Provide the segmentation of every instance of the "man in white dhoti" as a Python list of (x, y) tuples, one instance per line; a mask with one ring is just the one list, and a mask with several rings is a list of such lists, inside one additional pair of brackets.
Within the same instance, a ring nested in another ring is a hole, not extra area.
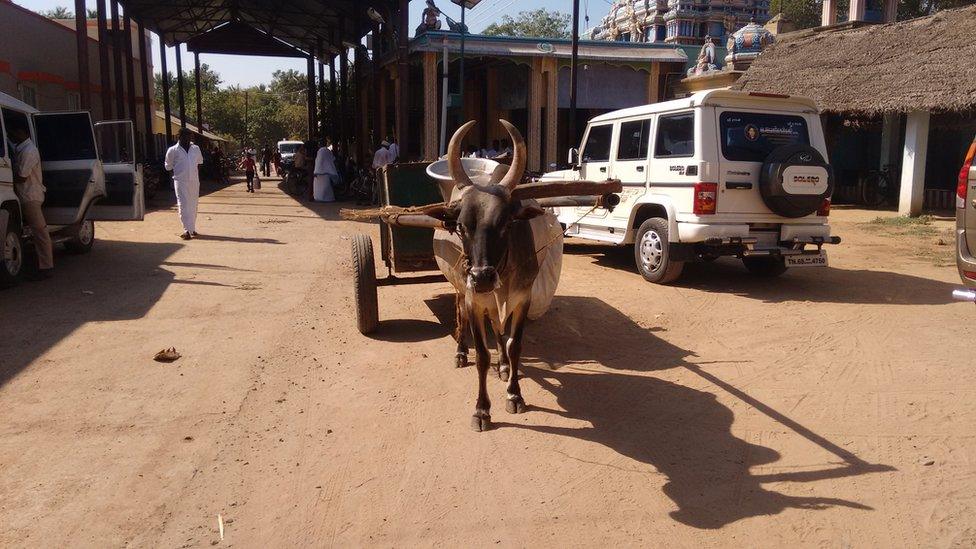
[(313, 194), (313, 201), (318, 202), (334, 202), (335, 198), (333, 188), (333, 184), (338, 178), (338, 172), (335, 165), (335, 158), (332, 152), (328, 147), (329, 143), (329, 139), (327, 138), (320, 141), (320, 147), (317, 152), (314, 165)]
[(198, 234), (195, 227), (200, 184), (199, 179), (199, 167), (203, 162), (202, 152), (199, 147), (190, 141), (191, 133), (188, 129), (182, 128), (178, 135), (178, 142), (167, 150), (165, 158), (165, 169), (172, 172), (179, 214), (184, 231), (179, 237), (187, 241)]

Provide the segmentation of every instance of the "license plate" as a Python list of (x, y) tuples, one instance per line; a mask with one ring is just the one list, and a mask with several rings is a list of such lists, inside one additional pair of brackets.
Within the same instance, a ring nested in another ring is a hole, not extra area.
[(785, 256), (785, 263), (787, 267), (824, 267), (828, 266), (827, 253), (824, 251), (820, 251), (819, 253), (806, 255), (793, 255)]

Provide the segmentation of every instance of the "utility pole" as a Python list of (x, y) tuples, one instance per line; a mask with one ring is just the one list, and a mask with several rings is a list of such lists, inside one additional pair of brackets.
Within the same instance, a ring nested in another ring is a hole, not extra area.
[(570, 143), (572, 147), (578, 146), (576, 133), (577, 131), (577, 101), (578, 79), (578, 58), (579, 36), (579, 0), (573, 0), (572, 35), (571, 72), (570, 81), (570, 98), (569, 131)]

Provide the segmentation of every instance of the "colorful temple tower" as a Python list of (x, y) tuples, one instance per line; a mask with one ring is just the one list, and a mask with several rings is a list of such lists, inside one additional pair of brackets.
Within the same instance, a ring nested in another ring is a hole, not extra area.
[(769, 0), (615, 0), (608, 13), (598, 25), (587, 31), (590, 39), (632, 42), (654, 42), (678, 44), (703, 44), (706, 37), (710, 37), (719, 43), (724, 43), (729, 35), (753, 21), (763, 24), (769, 19)]

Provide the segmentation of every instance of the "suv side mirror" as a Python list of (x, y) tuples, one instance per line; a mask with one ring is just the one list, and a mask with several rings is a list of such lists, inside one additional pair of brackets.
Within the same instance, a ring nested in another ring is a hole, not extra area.
[(580, 168), (579, 163), (579, 150), (576, 148), (570, 148), (568, 152), (568, 163), (574, 170), (578, 170)]

